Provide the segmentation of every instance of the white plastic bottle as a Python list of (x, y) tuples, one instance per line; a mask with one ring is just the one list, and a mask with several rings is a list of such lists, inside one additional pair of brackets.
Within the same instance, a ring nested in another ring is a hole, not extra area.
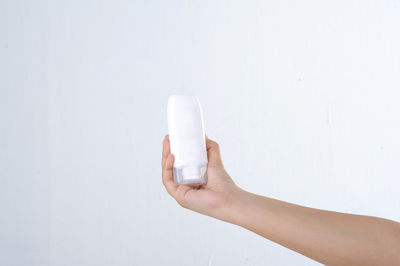
[(207, 183), (207, 175), (206, 171), (208, 162), (207, 157), (203, 119), (201, 107), (197, 97), (193, 96), (187, 96), (175, 95), (168, 98), (168, 124), (170, 145), (170, 149), (175, 158), (173, 170), (175, 183), (180, 184), (199, 185)]

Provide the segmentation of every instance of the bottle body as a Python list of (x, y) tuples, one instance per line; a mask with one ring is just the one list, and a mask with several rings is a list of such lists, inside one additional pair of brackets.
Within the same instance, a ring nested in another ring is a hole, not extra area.
[(177, 184), (200, 185), (207, 183), (207, 155), (202, 112), (200, 104), (196, 96), (185, 96), (177, 95), (175, 96), (170, 96), (168, 100), (168, 125), (170, 145), (170, 149), (175, 158), (173, 171), (174, 173), (174, 180)]

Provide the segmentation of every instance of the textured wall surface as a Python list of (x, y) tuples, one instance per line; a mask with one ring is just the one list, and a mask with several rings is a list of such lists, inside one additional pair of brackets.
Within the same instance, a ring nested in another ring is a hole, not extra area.
[(379, 216), (400, 221), (400, 104), (400, 4), (399, 0), (287, 1), (100, 1), (0, 0), (0, 265), (62, 266), (147, 265), (313, 265), (317, 263), (238, 227), (182, 209), (165, 191), (161, 183), (160, 166), (161, 141), (167, 131), (166, 102), (169, 94), (196, 94), (202, 103), (207, 134), (220, 143), (225, 166), (238, 185), (253, 192), (303, 205), (339, 211)]

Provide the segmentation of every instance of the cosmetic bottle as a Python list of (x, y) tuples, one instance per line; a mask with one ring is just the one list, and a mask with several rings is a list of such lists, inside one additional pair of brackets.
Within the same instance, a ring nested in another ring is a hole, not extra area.
[(207, 155), (202, 110), (199, 101), (195, 96), (174, 95), (169, 97), (168, 102), (168, 125), (170, 146), (170, 150), (175, 159), (173, 169), (175, 184), (200, 185), (207, 183)]

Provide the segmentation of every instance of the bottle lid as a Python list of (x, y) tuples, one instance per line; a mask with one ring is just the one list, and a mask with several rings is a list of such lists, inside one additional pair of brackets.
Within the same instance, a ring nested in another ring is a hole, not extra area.
[(184, 179), (197, 179), (201, 178), (201, 172), (199, 167), (191, 166), (190, 166), (182, 169), (182, 175)]
[(191, 184), (195, 185), (204, 184), (206, 183), (206, 165), (204, 166), (190, 166), (174, 167), (173, 171), (174, 175), (175, 183), (180, 184)]

